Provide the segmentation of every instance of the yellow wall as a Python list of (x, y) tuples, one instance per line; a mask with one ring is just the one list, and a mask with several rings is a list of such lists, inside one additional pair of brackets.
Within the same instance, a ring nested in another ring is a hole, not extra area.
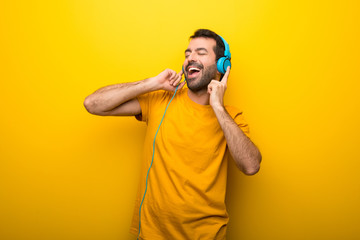
[(183, 1), (107, 1), (0, 1), (0, 112), (0, 240), (94, 240), (133, 239), (128, 232), (135, 198), (145, 126), (133, 118), (99, 117), (88, 114), (83, 107), (84, 97), (103, 85), (137, 80), (156, 75), (165, 68), (180, 70), (189, 36), (198, 28), (210, 28), (222, 35), (230, 44), (233, 60), (226, 101), (243, 109), (250, 126), (253, 139), (264, 155), (261, 172), (253, 177), (244, 176), (231, 165), (227, 199), (230, 218), (228, 240), (277, 240), (360, 239), (360, 177), (359, 128), (360, 52), (359, 1), (312, 1), (264, 0), (242, 1), (187, 0)]

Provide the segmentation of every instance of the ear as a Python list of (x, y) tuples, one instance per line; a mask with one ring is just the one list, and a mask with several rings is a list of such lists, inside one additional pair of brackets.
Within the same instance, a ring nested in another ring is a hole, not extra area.
[(218, 70), (216, 73), (216, 80), (220, 81), (221, 79), (222, 75)]

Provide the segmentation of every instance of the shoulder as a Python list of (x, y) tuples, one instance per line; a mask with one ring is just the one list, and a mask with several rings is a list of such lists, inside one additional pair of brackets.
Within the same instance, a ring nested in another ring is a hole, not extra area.
[(250, 137), (250, 133), (248, 124), (243, 115), (243, 111), (242, 111), (235, 107), (231, 106), (225, 106), (225, 107), (227, 111), (231, 117), (232, 118), (233, 118), (235, 122), (247, 136), (248, 137)]
[(163, 90), (157, 90), (159, 91), (155, 91), (143, 94), (137, 97), (137, 98), (139, 101), (140, 102), (156, 102), (160, 101), (160, 102), (169, 98), (170, 96), (171, 98), (171, 93), (167, 91)]

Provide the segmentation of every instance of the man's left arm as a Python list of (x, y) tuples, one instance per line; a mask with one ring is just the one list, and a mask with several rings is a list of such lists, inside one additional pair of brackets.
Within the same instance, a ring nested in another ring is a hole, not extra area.
[(211, 82), (208, 86), (208, 92), (210, 95), (210, 104), (214, 111), (220, 125), (224, 133), (225, 138), (227, 142), (228, 147), (232, 156), (240, 170), (247, 175), (252, 175), (256, 174), (259, 170), (262, 157), (260, 152), (253, 142), (246, 136), (229, 114), (226, 110), (224, 106), (223, 99), (227, 86), (227, 81), (230, 71), (230, 67), (229, 67), (223, 77), (221, 81), (213, 80)]

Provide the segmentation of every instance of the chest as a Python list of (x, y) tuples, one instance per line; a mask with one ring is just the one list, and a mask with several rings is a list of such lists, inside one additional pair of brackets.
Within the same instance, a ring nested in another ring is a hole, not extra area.
[[(199, 149), (203, 152), (210, 151), (214, 151), (218, 146), (224, 142), (224, 136), (215, 114), (211, 108), (202, 109), (202, 110), (190, 107), (180, 103), (176, 102), (171, 103), (160, 126), (157, 137), (161, 141), (170, 145), (176, 146), (179, 148), (188, 148)], [(151, 122), (152, 126), (151, 136), (155, 136), (156, 131), (163, 115), (163, 113), (159, 108), (158, 111), (153, 113)]]

